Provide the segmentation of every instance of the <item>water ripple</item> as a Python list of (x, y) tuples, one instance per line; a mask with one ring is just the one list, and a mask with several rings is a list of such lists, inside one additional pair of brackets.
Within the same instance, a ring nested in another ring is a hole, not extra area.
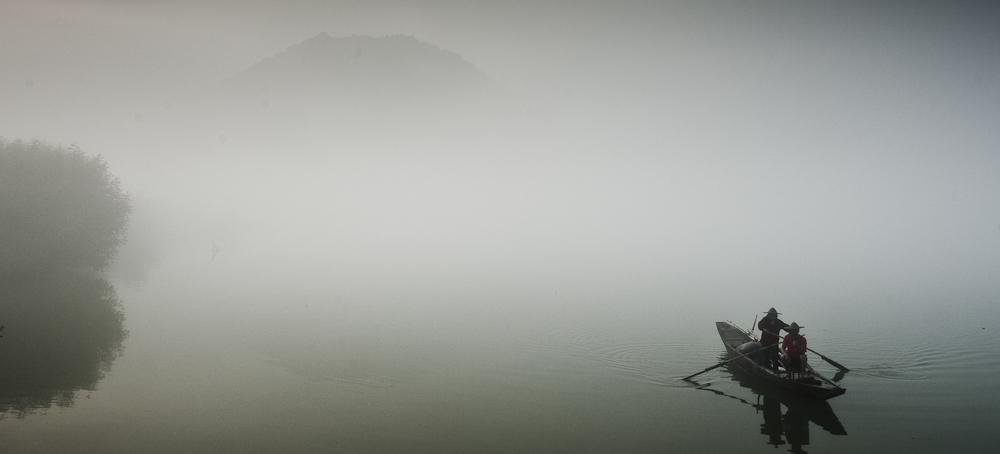
[(858, 374), (876, 378), (894, 380), (922, 380), (928, 378), (928, 374), (898, 366), (884, 365), (873, 365), (871, 366), (855, 368), (851, 371)]

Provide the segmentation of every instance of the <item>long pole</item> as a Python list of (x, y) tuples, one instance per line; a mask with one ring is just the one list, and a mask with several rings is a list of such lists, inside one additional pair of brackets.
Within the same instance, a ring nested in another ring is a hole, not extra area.
[(755, 350), (741, 355), (721, 362), (694, 374), (682, 378), (682, 380), (688, 380), (693, 377), (714, 369), (731, 362), (749, 355), (769, 348), (777, 345), (777, 343), (766, 346), (763, 346), (756, 349)]
[(807, 347), (807, 350), (818, 355), (824, 360), (843, 371), (847, 372), (851, 370), (837, 362), (827, 357), (812, 349)]

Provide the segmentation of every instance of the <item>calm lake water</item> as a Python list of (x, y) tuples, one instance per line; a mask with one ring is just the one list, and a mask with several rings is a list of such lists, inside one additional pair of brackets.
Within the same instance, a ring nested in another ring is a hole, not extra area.
[[(213, 284), (211, 272), (199, 267), (186, 276), (157, 274), (138, 287), (119, 286), (128, 332), (119, 355), (94, 388), (34, 410), (5, 413), (0, 425), (3, 452), (774, 452), (983, 452), (997, 445), (1000, 422), (1000, 356), (995, 353), (1000, 334), (996, 309), (943, 301), (937, 310), (900, 311), (886, 305), (847, 304), (833, 308), (812, 308), (795, 315), (812, 347), (855, 370), (837, 378), (849, 392), (827, 402), (811, 401), (765, 386), (733, 369), (720, 368), (698, 376), (696, 385), (678, 379), (720, 361), (725, 352), (712, 322), (731, 317), (744, 326), (767, 307), (702, 304), (697, 300), (589, 298), (542, 285), (511, 295), (453, 284), (449, 293), (415, 288), (371, 289), (371, 293), (339, 291), (331, 287), (262, 283), (241, 290)], [(837, 371), (814, 356), (811, 362), (832, 378)], [(17, 326), (8, 326), (5, 341), (17, 335)]]

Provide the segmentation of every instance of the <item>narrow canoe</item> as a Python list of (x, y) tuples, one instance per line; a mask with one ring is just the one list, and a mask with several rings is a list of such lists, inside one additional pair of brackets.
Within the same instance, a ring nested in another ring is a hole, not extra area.
[[(739, 367), (750, 374), (764, 381), (797, 394), (817, 399), (824, 400), (843, 394), (846, 390), (809, 367), (806, 372), (793, 379), (788, 379), (768, 367), (762, 366), (752, 359), (753, 355), (749, 355), (732, 361)], [(729, 354), (733, 356), (740, 356), (737, 347), (745, 343), (758, 340), (752, 334), (730, 322), (716, 322), (719, 334)]]

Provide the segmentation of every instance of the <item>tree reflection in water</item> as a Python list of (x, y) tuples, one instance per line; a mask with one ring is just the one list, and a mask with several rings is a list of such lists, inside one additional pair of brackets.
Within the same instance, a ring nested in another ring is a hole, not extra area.
[(6, 276), (0, 280), (0, 322), (7, 327), (0, 342), (0, 413), (23, 418), (37, 409), (72, 406), (78, 390), (93, 390), (120, 354), (127, 332), (123, 329), (124, 315), (113, 285), (103, 278), (88, 273), (61, 273), (42, 276)]
[[(809, 427), (811, 422), (832, 435), (847, 435), (846, 429), (842, 425), (828, 402), (808, 398), (794, 394), (761, 381), (731, 363), (727, 368), (741, 388), (748, 388), (752, 394), (756, 396), (756, 403), (752, 402), (740, 397), (702, 386), (697, 388), (736, 400), (754, 408), (763, 415), (763, 422), (760, 426), (760, 433), (768, 437), (766, 443), (775, 447), (786, 445), (790, 445), (789, 453), (807, 453), (802, 447), (810, 444)], [(787, 409), (783, 414), (782, 407)]]

